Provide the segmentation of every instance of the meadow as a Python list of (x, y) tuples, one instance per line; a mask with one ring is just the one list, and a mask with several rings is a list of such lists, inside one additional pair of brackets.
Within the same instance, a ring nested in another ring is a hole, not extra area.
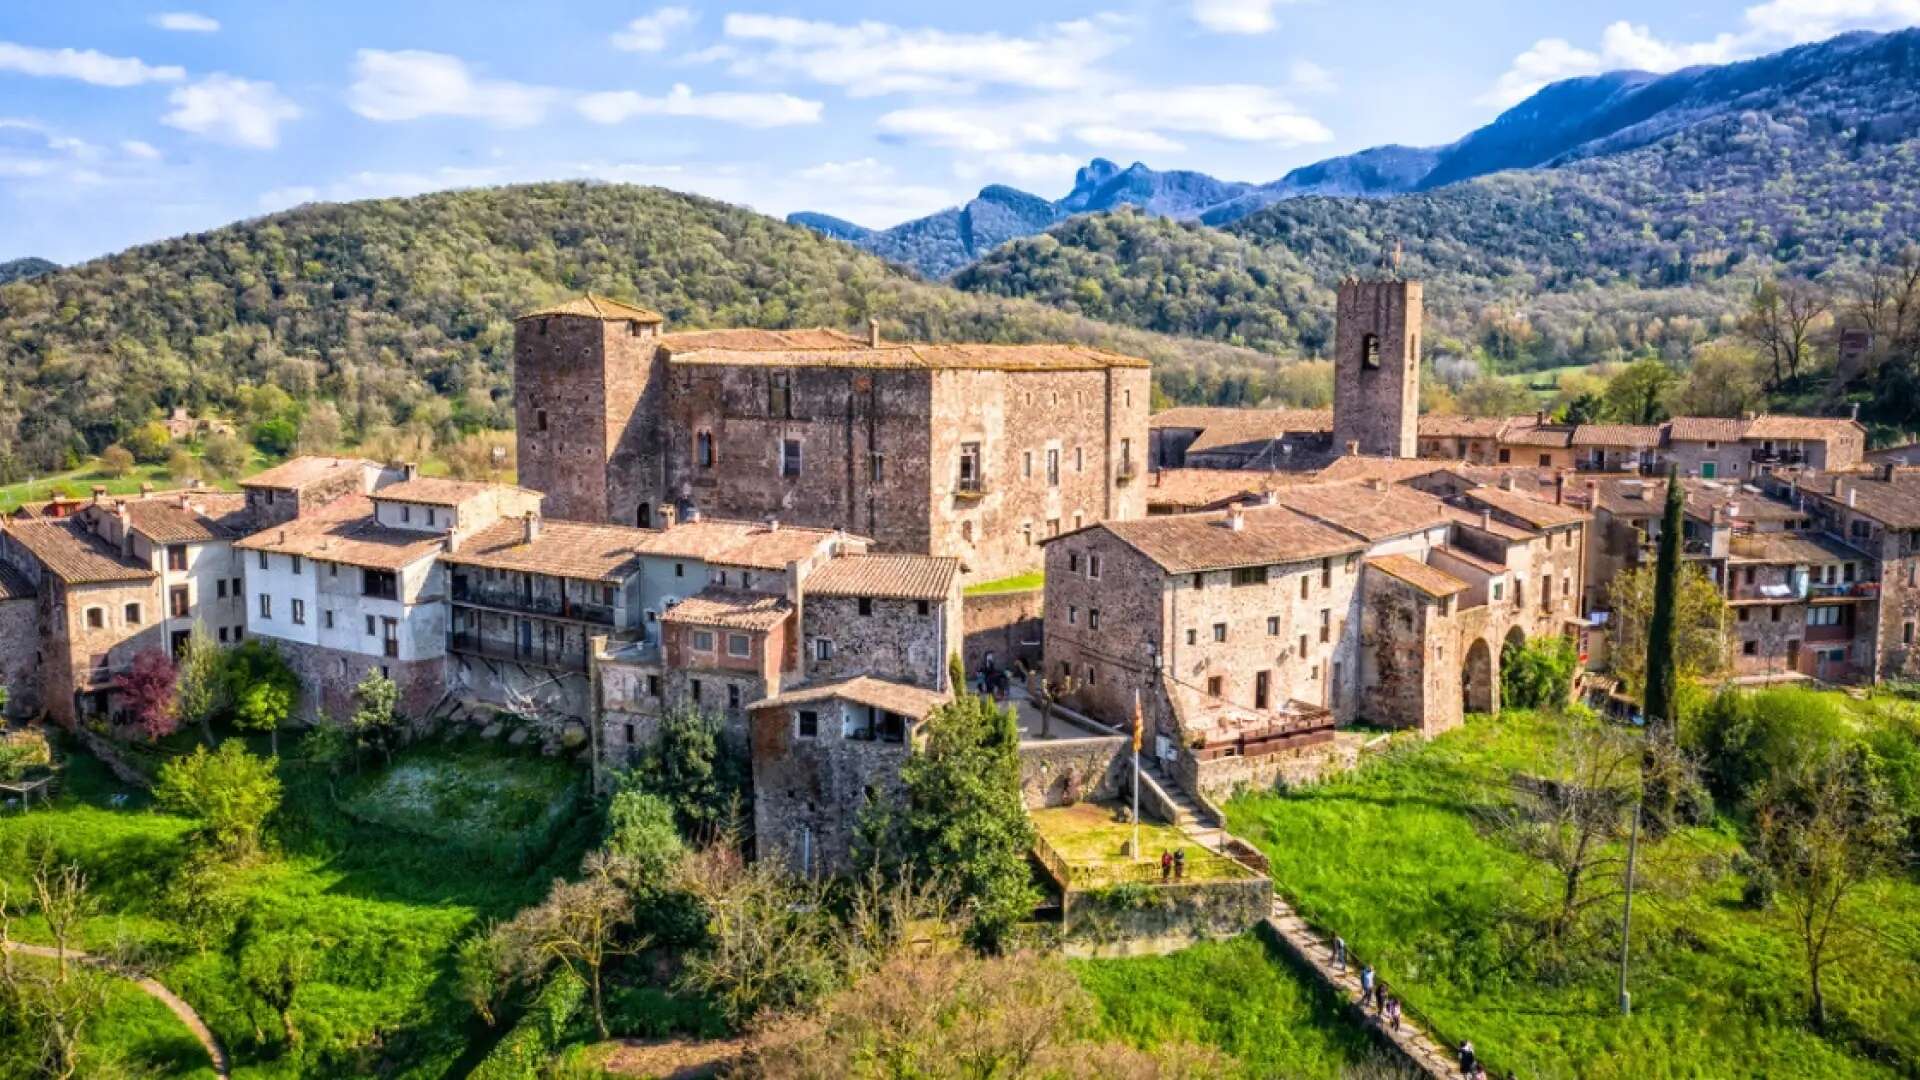
[(1611, 928), (1572, 948), (1567, 963), (1545, 965), (1534, 952), (1530, 917), (1551, 885), (1545, 867), (1502, 842), (1491, 823), (1512, 799), (1514, 777), (1541, 768), (1556, 746), (1552, 718), (1510, 713), (1502, 718), (1471, 717), (1463, 728), (1426, 743), (1404, 743), (1347, 776), (1306, 789), (1238, 797), (1227, 808), (1231, 828), (1270, 856), (1276, 888), (1319, 928), (1340, 933), (1412, 1009), (1424, 1013), (1450, 1044), (1469, 1037), (1499, 1075), (1582, 1078), (1716, 1076), (1868, 1077), (1912, 1075), (1920, 1052), (1920, 887), (1909, 877), (1878, 880), (1859, 905), (1874, 916), (1870, 931), (1849, 947), (1827, 990), (1837, 1021), (1825, 1036), (1811, 1029), (1804, 1010), (1805, 968), (1785, 914), (1747, 904), (1733, 828), (1721, 820), (1641, 844), (1630, 962), (1631, 1017), (1620, 1017), (1616, 1003), (1619, 937)]

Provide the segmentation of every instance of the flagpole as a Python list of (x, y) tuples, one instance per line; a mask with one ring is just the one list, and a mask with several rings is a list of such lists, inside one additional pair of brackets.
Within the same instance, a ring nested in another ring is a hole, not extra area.
[(1134, 694), (1133, 768), (1132, 814), (1133, 834), (1132, 846), (1135, 859), (1141, 858), (1139, 838), (1140, 829), (1139, 806), (1140, 764), (1140, 752), (1143, 730), (1143, 722), (1139, 691), (1136, 687)]

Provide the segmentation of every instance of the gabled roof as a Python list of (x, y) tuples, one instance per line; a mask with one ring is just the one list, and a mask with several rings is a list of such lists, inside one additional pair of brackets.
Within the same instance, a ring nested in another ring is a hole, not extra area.
[[(1106, 530), (1170, 574), (1291, 563), (1364, 550), (1365, 544), (1352, 535), (1282, 507), (1256, 507), (1242, 511), (1244, 524), (1237, 530), (1231, 527), (1232, 512), (1164, 516), (1104, 522), (1091, 528)], [(1047, 543), (1056, 543), (1065, 538), (1050, 538)]]
[(1659, 447), (1662, 437), (1662, 427), (1657, 425), (1598, 424), (1581, 424), (1576, 427), (1571, 444), (1576, 447), (1595, 446), (1605, 447), (1622, 446), (1637, 449), (1650, 449)]
[(1815, 533), (1776, 531), (1733, 536), (1729, 553), (1731, 562), (1779, 565), (1790, 564), (1816, 564), (1853, 561), (1870, 561), (1870, 556), (1834, 538)]
[(1370, 541), (1378, 541), (1419, 531), (1448, 522), (1444, 502), (1433, 496), (1403, 486), (1373, 482), (1313, 485), (1284, 489), (1274, 494), (1277, 503)]
[(1404, 555), (1392, 554), (1365, 559), (1364, 565), (1371, 569), (1381, 571), (1431, 597), (1442, 598), (1468, 590), (1470, 586), (1453, 575)]
[(1504, 431), (1512, 419), (1505, 417), (1484, 417), (1430, 414), (1420, 416), (1417, 421), (1417, 436), (1431, 438), (1496, 438)]
[(497, 522), (463, 539), (442, 560), (450, 564), (571, 578), (608, 584), (621, 584), (640, 571), (641, 560), (634, 544), (646, 532), (628, 527), (543, 519), (534, 542), (527, 543), (525, 520), (509, 519)]
[(1289, 435), (1330, 433), (1334, 428), (1331, 410), (1301, 409), (1217, 409), (1187, 450), (1189, 454), (1279, 440)]
[(1842, 418), (1763, 414), (1753, 420), (1743, 436), (1747, 439), (1790, 439), (1821, 440), (1841, 437), (1849, 433), (1864, 434), (1864, 427), (1852, 419)]
[(80, 585), (149, 580), (159, 576), (150, 566), (126, 555), (94, 534), (77, 518), (17, 520), (8, 524), (5, 530), (51, 574), (69, 585)]
[(709, 587), (680, 601), (660, 616), (661, 621), (748, 631), (767, 631), (778, 625), (792, 613), (793, 607), (783, 596), (717, 587)]
[(516, 321), (557, 316), (569, 316), (614, 321), (633, 321), (655, 324), (664, 323), (664, 318), (659, 314), (637, 306), (590, 293), (586, 293), (573, 299), (529, 312), (517, 317)]
[(376, 489), (370, 496), (377, 501), (394, 501), (437, 506), (456, 506), (498, 490), (534, 494), (527, 489), (509, 485), (469, 481), (437, 477), (418, 477)]
[(1258, 495), (1281, 487), (1313, 482), (1309, 474), (1218, 468), (1178, 468), (1158, 470), (1149, 475), (1144, 492), (1148, 505), (1189, 509), (1205, 508), (1240, 497)]
[(1712, 442), (1738, 442), (1750, 426), (1750, 421), (1730, 418), (1694, 417), (1674, 417), (1667, 425), (1668, 441)]
[(1533, 527), (1545, 529), (1584, 522), (1591, 516), (1580, 509), (1535, 498), (1517, 491), (1508, 491), (1497, 487), (1481, 486), (1465, 493), (1465, 498), (1509, 515)]
[(299, 456), (275, 467), (241, 480), (242, 487), (258, 487), (285, 490), (298, 490), (329, 480), (348, 472), (357, 472), (364, 476), (365, 470), (379, 467), (375, 463), (366, 459), (313, 456)]
[(841, 555), (828, 561), (804, 579), (805, 595), (907, 599), (940, 602), (953, 596), (961, 561), (952, 558), (890, 554)]
[(1449, 505), (1445, 509), (1450, 522), (1480, 531), (1511, 544), (1532, 541), (1538, 534), (1468, 509)]
[(636, 530), (635, 549), (645, 555), (701, 560), (713, 565), (738, 566), (759, 570), (783, 570), (791, 562), (813, 555), (822, 543), (838, 538), (864, 546), (868, 540), (829, 530), (787, 525), (705, 518), (695, 521), (685, 521), (663, 530)]
[(1542, 424), (1530, 421), (1509, 423), (1498, 439), (1503, 445), (1524, 446), (1543, 448), (1566, 448), (1571, 446), (1575, 428), (1566, 425)]
[(274, 553), (379, 570), (398, 571), (443, 551), (444, 541), (439, 534), (397, 529), (378, 524), (371, 499), (363, 495), (347, 495), (313, 513), (282, 525), (265, 529), (233, 544), (236, 549)]
[(870, 706), (921, 720), (935, 708), (951, 700), (949, 694), (869, 676), (858, 676), (830, 682), (792, 687), (779, 694), (750, 704), (748, 709), (755, 711), (771, 708), (803, 705), (837, 699)]
[(1433, 551), (1460, 562), (1488, 575), (1498, 575), (1507, 573), (1509, 568), (1502, 564), (1488, 559), (1459, 547), (1448, 545), (1435, 546)]
[(1402, 483), (1408, 480), (1445, 471), (1466, 463), (1439, 459), (1417, 458), (1395, 458), (1360, 455), (1342, 455), (1314, 474), (1314, 480), (1321, 482), (1338, 482), (1372, 480), (1382, 480), (1392, 483)]
[[(245, 534), (251, 522), (244, 495), (236, 493), (210, 492), (164, 493), (128, 500), (126, 504), (130, 520), (135, 530), (157, 544), (193, 544), (235, 539)], [(181, 506), (183, 496), (188, 505)]]
[(1832, 474), (1807, 474), (1796, 480), (1796, 485), (1803, 490), (1896, 529), (1920, 529), (1920, 477), (1902, 475), (1891, 481), (1855, 476), (1839, 476)]
[(709, 350), (774, 351), (853, 348), (864, 345), (862, 339), (835, 329), (815, 328), (777, 330), (750, 328), (724, 328), (716, 329), (675, 331), (662, 336), (661, 344), (672, 355)]

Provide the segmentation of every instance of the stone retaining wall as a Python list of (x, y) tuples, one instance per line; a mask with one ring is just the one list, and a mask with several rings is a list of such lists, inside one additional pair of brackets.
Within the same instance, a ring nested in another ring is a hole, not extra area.
[(1264, 877), (1251, 876), (1241, 880), (1068, 891), (1063, 899), (1062, 930), (1063, 951), (1069, 956), (1106, 956), (1151, 955), (1174, 951), (1200, 941), (1231, 938), (1247, 931), (1269, 917), (1274, 899), (1272, 882)]
[(1116, 798), (1126, 788), (1130, 740), (1124, 736), (1098, 736), (1094, 737), (1022, 743), (1019, 750), (1023, 801), (1028, 810), (1068, 805), (1083, 801)]
[(979, 670), (988, 652), (992, 652), (999, 666), (1005, 668), (1015, 661), (1023, 661), (1030, 667), (1038, 667), (1043, 659), (1041, 646), (1044, 599), (1044, 589), (963, 597), (963, 660), (969, 675)]

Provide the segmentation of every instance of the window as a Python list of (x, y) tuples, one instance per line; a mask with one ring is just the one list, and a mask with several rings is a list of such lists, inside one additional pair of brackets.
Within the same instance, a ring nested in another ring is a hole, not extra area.
[(427, 510), (427, 523), (429, 527), (437, 526), (437, 512), (435, 508), (429, 507)]
[[(537, 431), (542, 432), (548, 431), (548, 414), (544, 409), (536, 411), (536, 425)], [(546, 329), (542, 323), (542, 332)]]
[(1098, 555), (1089, 555), (1088, 560), (1088, 578), (1098, 580), (1101, 575), (1101, 557)]
[(303, 574), (303, 569), (304, 561), (301, 556), (295, 555), (290, 557), (291, 572), (297, 576)]
[(404, 523), (410, 523), (411, 519), (411, 507), (403, 503), (400, 508), (401, 512), (401, 521)]
[(1810, 608), (1807, 614), (1806, 622), (1807, 626), (1837, 626), (1842, 624), (1841, 608), (1837, 606), (1824, 606)]
[(691, 700), (696, 704), (702, 701), (702, 692), (703, 690), (702, 681), (698, 679), (692, 679), (689, 684)]
[(236, 577), (231, 580), (231, 586), (230, 591), (233, 598), (238, 599), (242, 598), (243, 594), (243, 584), (241, 578)]
[(375, 616), (368, 614), (365, 618), (365, 632), (368, 637), (377, 636), (377, 621)]
[(769, 376), (769, 397), (768, 401), (769, 415), (776, 418), (792, 418), (792, 394), (790, 373), (776, 372)]
[(1267, 631), (1270, 636), (1279, 636), (1281, 629), (1281, 620), (1279, 616), (1269, 616), (1267, 619)]
[(1309, 597), (1311, 583), (1311, 579), (1310, 575), (1302, 575), (1300, 579), (1300, 596), (1303, 600)]
[(1770, 608), (1771, 621), (1776, 623), (1782, 621), (1782, 610), (1778, 605)]
[(815, 638), (815, 658), (818, 663), (832, 660), (834, 655), (834, 647), (831, 639), (823, 638)]
[(1029, 450), (1023, 453), (1023, 477), (1028, 479), (1032, 478), (1034, 472), (1033, 463), (1033, 452)]
[(1186, 644), (1190, 646), (1197, 644), (1197, 630), (1189, 627), (1186, 631)]
[(264, 592), (259, 594), (258, 599), (258, 608), (260, 617), (264, 619), (272, 619), (272, 604), (270, 595)]
[(862, 597), (857, 599), (857, 606), (858, 614), (862, 616), (871, 616), (873, 613), (873, 602), (871, 598), (866, 597)]
[(1082, 447), (1075, 447), (1075, 473), (1084, 472), (1084, 453)]
[(1902, 644), (1910, 646), (1914, 643), (1916, 626), (1914, 621), (1910, 620), (1903, 623), (1902, 636)]
[(1307, 634), (1300, 634), (1298, 644), (1298, 656), (1304, 658), (1308, 651), (1309, 647), (1309, 639)]
[(223, 578), (216, 581), (216, 598), (223, 600), (227, 598), (228, 592), (228, 581)]
[(1047, 482), (1049, 486), (1058, 486), (1060, 474), (1060, 451), (1056, 448), (1048, 448), (1047, 453)]
[(1021, 527), (1023, 539), (1026, 546), (1031, 547), (1033, 544), (1033, 527), (1031, 522), (1023, 522)]
[(870, 482), (876, 484), (884, 483), (885, 463), (885, 454), (876, 451), (869, 454), (870, 471)]
[(1266, 710), (1269, 706), (1270, 682), (1270, 672), (1262, 670), (1256, 673), (1254, 689), (1254, 708), (1258, 710)]
[(88, 628), (93, 629), (104, 629), (104, 608), (93, 607), (86, 610), (85, 620)]
[(1331, 578), (1332, 560), (1329, 558), (1323, 558), (1322, 562), (1321, 583), (1323, 588), (1331, 588)]
[(169, 570), (178, 571), (184, 571), (188, 569), (188, 551), (185, 545), (176, 544), (167, 547), (167, 565)]
[(190, 594), (188, 585), (172, 586), (169, 591), (169, 597), (170, 615), (175, 618), (185, 618), (190, 612)]
[(819, 714), (813, 710), (800, 710), (797, 715), (797, 737), (810, 739), (818, 737), (819, 729)]
[(983, 482), (980, 451), (980, 444), (976, 442), (961, 443), (957, 484), (958, 490), (962, 492), (978, 492), (982, 490)]
[(264, 571), (269, 568), (269, 560), (268, 553), (263, 550), (258, 553), (258, 568)]
[(1227, 624), (1223, 622), (1213, 624), (1212, 634), (1214, 642), (1223, 642), (1227, 640)]
[(921, 616), (927, 616), (930, 612), (930, 602), (923, 599), (916, 602), (916, 613)]
[(1088, 614), (1088, 628), (1091, 630), (1099, 630), (1099, 610), (1090, 608)]
[(1132, 474), (1131, 451), (1131, 438), (1121, 438), (1120, 443), (1120, 475), (1125, 476)]
[(296, 598), (291, 600), (291, 620), (294, 625), (305, 625), (305, 615), (304, 600)]
[(1221, 697), (1223, 690), (1223, 678), (1220, 676), (1209, 676), (1206, 685), (1208, 695), (1212, 697)]
[(743, 703), (740, 686), (730, 683), (727, 687), (727, 707), (731, 710), (738, 710)]
[(397, 575), (391, 571), (363, 569), (363, 595), (372, 598), (394, 600), (398, 599), (398, 582)]
[(1738, 610), (1737, 617), (1737, 621), (1744, 623), (1749, 621), (1751, 612), (1748, 608), (1743, 607)]
[(1192, 575), (1192, 586), (1195, 591), (1200, 591), (1204, 589), (1204, 583), (1205, 579), (1203, 573), (1196, 573)]
[(1380, 342), (1377, 334), (1367, 333), (1361, 337), (1360, 358), (1363, 368), (1370, 369), (1378, 369), (1381, 365)]
[(1077, 605), (1068, 605), (1068, 619), (1069, 625), (1077, 625), (1078, 617), (1078, 609)]
[(1331, 639), (1331, 609), (1322, 609), (1319, 618), (1319, 642), (1328, 643)]
[(1496, 580), (1491, 583), (1491, 600), (1496, 603), (1501, 601), (1503, 597), (1504, 582)]
[(791, 478), (800, 476), (802, 467), (801, 452), (801, 444), (799, 440), (789, 438), (782, 441), (781, 476)]
[(748, 635), (735, 633), (727, 636), (727, 652), (729, 656), (740, 658), (750, 657), (751, 653), (751, 641)]
[(335, 626), (335, 613), (331, 610), (325, 610), (323, 613), (323, 628), (332, 630)]
[(647, 692), (650, 697), (657, 698), (661, 697), (662, 693), (661, 677), (656, 674), (649, 674), (646, 678), (646, 682)]
[(1077, 573), (1080, 569), (1080, 555), (1076, 552), (1070, 552), (1068, 558), (1068, 569), (1070, 573)]
[(713, 435), (710, 431), (702, 430), (695, 435), (695, 456), (696, 464), (699, 468), (706, 469), (712, 468), (715, 460)]
[(1743, 643), (1742, 649), (1743, 655), (1750, 656), (1756, 656), (1758, 652), (1758, 642), (1749, 640)]
[(1543, 453), (1539, 455), (1539, 465), (1542, 467), (1550, 467), (1552, 464), (1552, 455), (1549, 453)]
[(691, 635), (691, 647), (696, 651), (710, 653), (714, 651), (714, 636), (712, 632), (707, 630), (694, 630)]
[(1047, 523), (1048, 533), (1048, 537), (1056, 537), (1060, 535), (1060, 519), (1056, 518), (1050, 518)]
[(1507, 464), (1511, 463), (1511, 450), (1508, 448), (1501, 448), (1498, 453), (1499, 464)]
[(1263, 566), (1243, 567), (1234, 569), (1232, 581), (1234, 586), (1253, 586), (1266, 584), (1268, 571), (1267, 567)]

